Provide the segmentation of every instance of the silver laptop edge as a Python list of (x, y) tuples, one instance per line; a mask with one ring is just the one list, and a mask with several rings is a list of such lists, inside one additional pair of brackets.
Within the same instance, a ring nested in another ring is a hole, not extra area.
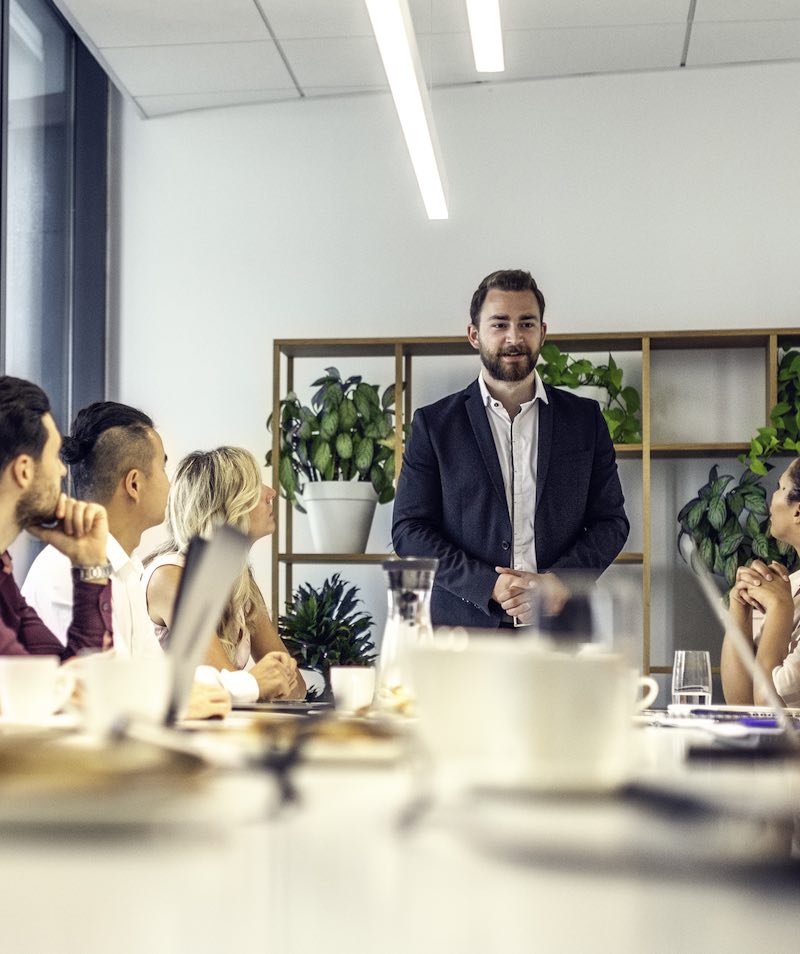
[(207, 642), (218, 624), (236, 578), (245, 565), (252, 540), (229, 525), (221, 525), (210, 540), (204, 541), (198, 552), (190, 553), (182, 578), (167, 652), (173, 667), (171, 696), (166, 718), (167, 725), (173, 723), (188, 701), (196, 667), (202, 660)]

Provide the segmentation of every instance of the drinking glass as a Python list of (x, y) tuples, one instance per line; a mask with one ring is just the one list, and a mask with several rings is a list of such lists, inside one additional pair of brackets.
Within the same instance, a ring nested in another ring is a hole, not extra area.
[(672, 680), (672, 704), (703, 706), (711, 704), (712, 692), (710, 655), (708, 651), (698, 651), (680, 650), (675, 652)]

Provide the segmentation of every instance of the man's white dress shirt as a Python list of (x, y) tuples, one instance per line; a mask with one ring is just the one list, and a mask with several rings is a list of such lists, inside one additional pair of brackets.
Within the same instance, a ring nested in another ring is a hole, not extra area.
[(521, 405), (518, 414), (512, 419), (501, 403), (491, 395), (481, 372), (478, 382), (496, 448), (504, 483), (508, 508), (512, 526), (512, 550), (510, 566), (518, 570), (538, 573), (534, 533), (538, 456), (539, 402), (549, 403), (540, 375), (534, 371), (535, 389), (533, 399)]
[[(154, 656), (163, 653), (155, 633), (154, 626), (147, 613), (145, 594), (140, 579), (143, 567), (136, 555), (129, 556), (115, 538), (109, 533), (107, 544), (107, 556), (111, 566), (113, 639), (116, 652), (122, 656)], [(48, 545), (34, 560), (22, 588), (22, 594), (57, 638), (65, 644), (73, 610), (73, 589), (70, 558)]]
[[(140, 560), (134, 555), (129, 556), (115, 538), (109, 533), (107, 544), (107, 555), (112, 568), (112, 617), (114, 649), (121, 656), (155, 656), (164, 653), (147, 610), (146, 591), (141, 579), (143, 568)], [(52, 632), (66, 645), (67, 631), (72, 620), (73, 592), (70, 559), (51, 546), (47, 546), (34, 560), (22, 588), (23, 595)], [(210, 666), (197, 666), (196, 681), (224, 687), (235, 701), (250, 702), (257, 700), (259, 693), (257, 681), (250, 673), (219, 671)]]

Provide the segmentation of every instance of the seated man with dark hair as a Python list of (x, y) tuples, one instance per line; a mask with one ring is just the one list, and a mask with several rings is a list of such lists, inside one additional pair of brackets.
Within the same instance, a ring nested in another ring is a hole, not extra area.
[[(65, 437), (61, 457), (68, 464), (76, 494), (105, 507), (109, 528), (107, 548), (114, 603), (113, 617), (116, 654), (125, 657), (163, 656), (163, 651), (147, 611), (145, 591), (141, 581), (142, 565), (135, 553), (144, 531), (163, 522), (169, 487), (164, 446), (151, 418), (138, 409), (116, 402), (95, 402), (77, 413), (70, 435)], [(32, 565), (21, 592), (62, 642), (66, 642), (74, 601), (68, 562), (56, 546), (44, 548)], [(212, 685), (194, 684), (188, 715), (194, 718), (225, 715), (232, 707), (229, 692), (215, 678)]]
[[(0, 574), (0, 654), (54, 654), (65, 660), (81, 650), (110, 647), (112, 643), (112, 602), (107, 553), (108, 526), (106, 512), (102, 505), (71, 499), (60, 490), (66, 470), (59, 456), (61, 438), (51, 414), (49, 401), (45, 393), (35, 384), (10, 376), (0, 376), (0, 551), (2, 562)], [(27, 604), (14, 581), (8, 549), (23, 529), (49, 544), (69, 558), (72, 567), (73, 613), (65, 645), (58, 639)]]

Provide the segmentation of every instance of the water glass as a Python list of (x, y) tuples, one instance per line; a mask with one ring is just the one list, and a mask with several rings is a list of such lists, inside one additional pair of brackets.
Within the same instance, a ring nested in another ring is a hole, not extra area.
[(711, 669), (710, 655), (708, 651), (698, 651), (680, 650), (675, 652), (672, 680), (672, 700), (673, 704), (704, 706), (711, 704), (712, 692)]

